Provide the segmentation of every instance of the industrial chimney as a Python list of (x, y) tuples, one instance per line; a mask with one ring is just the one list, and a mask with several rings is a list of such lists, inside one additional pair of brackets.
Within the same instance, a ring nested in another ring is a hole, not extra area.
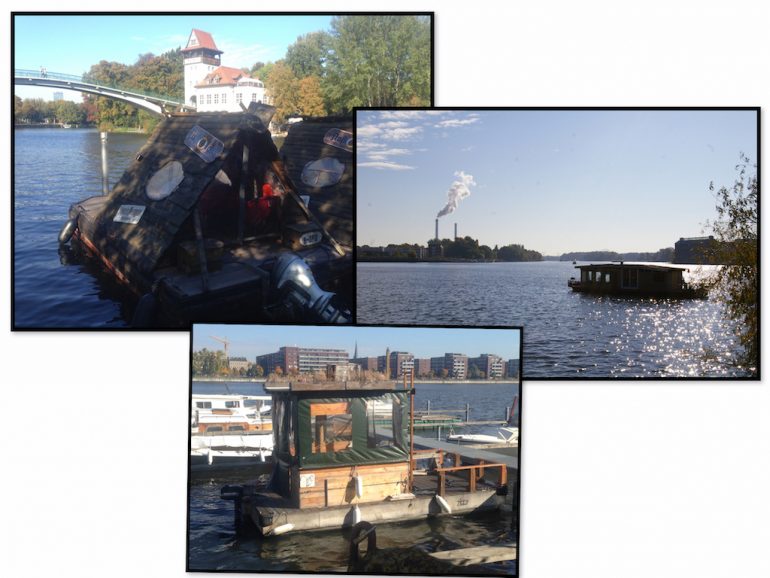
[(455, 221), (454, 226), (454, 240), (457, 241), (458, 237), (457, 228), (457, 224)]
[(438, 241), (439, 239), (439, 220), (440, 219), (436, 218), (435, 223), (435, 240)]

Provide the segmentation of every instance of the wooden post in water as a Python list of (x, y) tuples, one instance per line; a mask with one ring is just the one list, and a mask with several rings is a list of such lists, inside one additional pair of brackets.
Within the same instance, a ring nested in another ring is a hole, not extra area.
[(109, 191), (108, 155), (107, 151), (108, 133), (103, 131), (104, 132), (100, 132), (101, 148), (101, 158), (102, 180), (102, 185), (103, 195), (107, 195)]
[[(415, 395), (414, 386), (414, 369), (412, 368), (410, 375), (410, 447), (409, 489), (410, 493), (413, 493), (413, 482), (414, 476), (413, 472), (414, 468), (414, 411), (414, 399)], [(404, 380), (406, 381), (406, 376), (404, 376)]]
[(469, 422), (470, 404), (468, 403), (466, 403), (465, 414), (465, 421), (466, 423)]

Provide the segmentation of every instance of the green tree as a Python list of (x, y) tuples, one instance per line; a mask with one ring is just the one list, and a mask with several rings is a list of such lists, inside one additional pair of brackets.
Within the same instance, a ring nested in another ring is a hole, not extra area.
[(86, 116), (85, 109), (80, 105), (74, 102), (65, 100), (60, 100), (55, 103), (56, 116), (58, 122), (66, 124), (84, 124)]
[(328, 57), (331, 44), (331, 38), (328, 32), (320, 31), (300, 36), (287, 50), (285, 61), (292, 70), (296, 77), (301, 78), (313, 76), (320, 78), (325, 75), (325, 64)]
[(321, 116), (325, 115), (325, 109), (323, 97), (321, 91), (321, 86), (320, 79), (316, 76), (308, 76), (298, 81), (298, 92), (297, 107), (299, 112), (304, 116)]
[(254, 372), (256, 377), (263, 377), (264, 375), (264, 369), (261, 365), (257, 365), (255, 366), (255, 370)]
[(22, 116), (23, 104), (23, 100), (18, 96), (14, 94), (14, 122), (17, 123), (21, 122)]
[(732, 186), (717, 189), (712, 181), (709, 190), (716, 195), (717, 219), (708, 225), (713, 235), (719, 242), (713, 247), (715, 262), (730, 264), (720, 267), (707, 283), (712, 295), (724, 303), (728, 315), (736, 322), (743, 351), (738, 360), (752, 374), (756, 373), (759, 353), (758, 346), (759, 331), (758, 314), (758, 225), (759, 221), (757, 165), (751, 163), (749, 158), (742, 154), (736, 169), (738, 175)]
[(431, 50), (429, 21), (426, 17), (410, 16), (364, 16), (354, 15), (335, 17), (332, 21), (330, 48), (323, 80), (323, 88), (327, 103), (327, 109), (336, 113), (344, 113), (356, 106), (383, 106), (430, 105), (430, 60)]

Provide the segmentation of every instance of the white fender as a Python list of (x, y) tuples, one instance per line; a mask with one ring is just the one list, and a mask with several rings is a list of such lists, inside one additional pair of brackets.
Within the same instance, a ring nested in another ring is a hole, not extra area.
[(353, 510), (353, 525), (355, 525), (361, 522), (362, 515), (360, 509), (358, 505), (354, 505)]
[(212, 465), (213, 461), (213, 455), (211, 451), (209, 449), (207, 453), (208, 464), (211, 465)]
[(287, 533), (294, 529), (294, 524), (288, 523), (275, 527), (269, 531), (267, 535), (271, 536), (275, 536)]
[(363, 494), (363, 481), (361, 476), (355, 476), (354, 481), (355, 479), (355, 493), (357, 498), (361, 498)]
[(452, 510), (451, 507), (447, 501), (441, 496), (437, 494), (435, 497), (436, 501), (444, 513), (451, 514)]

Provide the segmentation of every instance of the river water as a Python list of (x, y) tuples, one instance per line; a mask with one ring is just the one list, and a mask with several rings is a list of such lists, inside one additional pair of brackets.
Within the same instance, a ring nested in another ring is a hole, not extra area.
[(571, 263), (546, 261), (529, 263), (360, 263), (357, 267), (357, 321), (363, 323), (502, 325), (523, 325), (523, 378), (684, 377), (726, 377), (745, 376), (746, 372), (733, 361), (739, 347), (734, 332), (734, 325), (725, 315), (721, 305), (712, 300), (637, 299), (595, 296), (571, 292), (566, 281), (577, 273)]
[[(14, 323), (17, 328), (111, 328), (128, 326), (131, 314), (123, 305), (125, 295), (117, 285), (102, 277), (92, 263), (75, 254), (69, 247), (59, 248), (57, 237), (67, 219), (69, 205), (90, 196), (102, 194), (100, 132), (90, 129), (53, 129), (18, 129), (14, 131)], [(117, 181), (148, 137), (141, 134), (109, 134), (108, 146), (110, 168), (109, 177), (111, 187)]]
[[(233, 503), (219, 498), (222, 485), (242, 483), (254, 480), (247, 472), (191, 477), (189, 495), (188, 562), (189, 570), (273, 572), (306, 572), (343, 571), (348, 562), (348, 543), (342, 531), (324, 531), (283, 535), (265, 540), (255, 531), (237, 532), (234, 521)], [(513, 541), (511, 512), (496, 512), (475, 516), (450, 516), (399, 523), (377, 524), (377, 548), (415, 546), (425, 551), (432, 551)], [(505, 405), (510, 405), (519, 388), (514, 384), (434, 384), (416, 383), (415, 408), (423, 409), (430, 398), (432, 410), (463, 408), (467, 402), (471, 404), (471, 419), (482, 420), (502, 419)], [(239, 393), (253, 395), (265, 394), (261, 383), (229, 383), (193, 382), (193, 393)], [(516, 562), (488, 565), (488, 573), (516, 574)], [(496, 428), (488, 426), (477, 426), (462, 431), (493, 433)]]

